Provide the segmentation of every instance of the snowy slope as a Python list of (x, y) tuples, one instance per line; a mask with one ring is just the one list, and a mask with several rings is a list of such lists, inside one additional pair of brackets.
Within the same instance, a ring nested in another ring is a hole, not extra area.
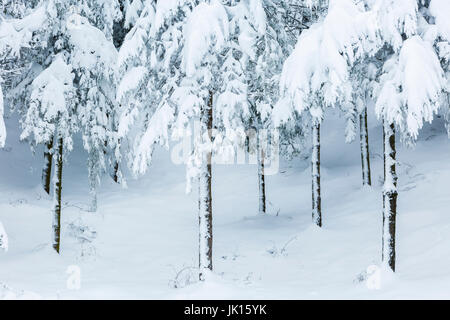
[[(214, 222), (214, 274), (203, 284), (194, 283), (182, 288), (186, 282), (195, 281), (195, 276), (189, 277), (197, 263), (197, 194), (185, 195), (185, 168), (171, 163), (170, 154), (163, 150), (156, 153), (154, 162), (146, 176), (138, 180), (128, 179), (128, 189), (122, 189), (105, 178), (99, 194), (99, 212), (94, 214), (83, 211), (88, 205), (87, 171), (80, 141), (76, 141), (75, 149), (64, 170), (61, 257), (54, 253), (50, 245), (51, 223), (51, 200), (39, 189), (42, 149), (33, 156), (26, 143), (18, 143), (17, 121), (13, 118), (6, 120), (8, 134), (5, 150), (0, 150), (0, 218), (9, 236), (9, 252), (0, 252), (0, 298), (139, 298), (235, 298), (311, 299), (324, 298), (450, 298), (450, 214), (450, 195), (448, 185), (450, 178), (450, 143), (439, 120), (423, 129), (415, 149), (399, 148), (399, 188), (397, 248), (397, 274), (378, 290), (370, 290), (362, 280), (368, 266), (380, 264), (381, 255), (381, 188), (382, 168), (381, 130), (372, 113), (369, 118), (373, 188), (363, 190), (361, 182), (359, 143), (344, 145), (344, 122), (335, 115), (328, 116), (323, 124), (322, 167), (323, 230), (311, 224), (311, 193), (309, 164), (298, 160), (282, 163), (280, 174), (267, 177), (267, 194), (269, 202), (269, 217), (258, 217), (256, 166), (215, 166), (213, 188)], [(71, 290), (69, 281), (73, 275), (73, 265), (78, 266), (81, 273), (81, 286), (79, 290)]]

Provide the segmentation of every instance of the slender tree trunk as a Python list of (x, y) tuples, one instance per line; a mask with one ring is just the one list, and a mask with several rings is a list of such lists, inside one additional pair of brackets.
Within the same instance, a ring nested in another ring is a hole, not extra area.
[(265, 154), (260, 135), (258, 133), (257, 142), (258, 140), (257, 152), (258, 172), (259, 194), (259, 214), (265, 214), (266, 212), (266, 204), (265, 181), (265, 175), (264, 168)]
[(320, 124), (318, 123), (313, 125), (312, 130), (313, 147), (312, 154), (312, 209), (312, 218), (314, 223), (320, 227), (322, 226), (321, 201), (320, 176)]
[(55, 159), (54, 191), (53, 224), (52, 228), (53, 232), (53, 247), (59, 254), (60, 250), (60, 244), (61, 222), (61, 206), (62, 184), (63, 155), (63, 139), (59, 137), (58, 142), (57, 149), (54, 155)]
[(394, 124), (389, 124), (384, 121), (384, 150), (385, 162), (384, 160), (385, 178), (383, 192), (383, 224), (382, 247), (382, 261), (395, 271), (395, 260), (396, 256), (395, 245), (396, 218), (397, 204), (397, 186), (396, 163), (395, 129)]
[(360, 116), (360, 137), (361, 155), (362, 171), (362, 175), (363, 185), (371, 185), (371, 176), (370, 163), (369, 144), (368, 135), (367, 112), (367, 108), (366, 106)]
[(53, 157), (52, 153), (53, 145), (53, 138), (51, 138), (51, 140), (45, 145), (44, 158), (44, 165), (42, 173), (42, 184), (44, 189), (47, 194), (50, 194), (51, 175), (52, 161)]
[(97, 202), (98, 176), (99, 166), (98, 161), (99, 161), (98, 157), (95, 153), (95, 150), (94, 152), (89, 154), (88, 165), (88, 170), (89, 186), (91, 201), (89, 211), (92, 212), (96, 212), (97, 210)]
[[(383, 184), (385, 183), (386, 179), (386, 150), (385, 145), (386, 133), (384, 128), (385, 124), (385, 121), (383, 117), (382, 121), (382, 125), (383, 145)], [(385, 194), (383, 191), (383, 213), (384, 215), (385, 206)], [(383, 223), (384, 221), (384, 216), (383, 217)], [(384, 223), (383, 224), (384, 226)]]
[(96, 184), (94, 187), (91, 183), (90, 189), (90, 193), (91, 201), (89, 211), (94, 213), (97, 212), (98, 203), (97, 198), (97, 188)]
[[(212, 192), (211, 188), (212, 170), (211, 162), (212, 158), (212, 151), (210, 150), (206, 152), (206, 159), (204, 158), (202, 162), (199, 180), (199, 278), (201, 281), (205, 279), (205, 271), (213, 269), (212, 258), (213, 235), (212, 224)], [(210, 92), (207, 106), (202, 110), (201, 119), (201, 133), (208, 131), (211, 140), (211, 134), (213, 118), (212, 115), (213, 97), (213, 93)]]
[(386, 143), (385, 145), (386, 137), (386, 132), (385, 128), (386, 122), (383, 118), (382, 122), (383, 130), (383, 164), (384, 162), (383, 173), (384, 181), (386, 181)]
[[(113, 175), (112, 177), (114, 182), (119, 183), (120, 183), (121, 178), (119, 176), (119, 162), (116, 157), (114, 160), (113, 171)], [(120, 146), (121, 140), (119, 138), (118, 143)], [(116, 130), (118, 129), (114, 127), (115, 131)]]
[(119, 183), (119, 163), (116, 159), (114, 162), (114, 166), (113, 181), (117, 183)]

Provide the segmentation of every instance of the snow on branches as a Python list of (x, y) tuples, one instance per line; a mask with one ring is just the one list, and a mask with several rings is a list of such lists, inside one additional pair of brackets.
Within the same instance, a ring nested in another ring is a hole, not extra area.
[[(444, 72), (434, 46), (433, 31), (442, 26), (430, 24), (425, 20), (426, 16), (419, 10), (418, 1), (412, 0), (393, 1), (389, 0), (378, 0), (372, 8), (376, 15), (379, 26), (379, 34), (382, 42), (380, 48), (379, 55), (383, 57), (383, 63), (379, 78), (379, 87), (375, 89), (376, 111), (378, 117), (384, 119), (390, 124), (394, 124), (400, 131), (402, 137), (410, 142), (415, 140), (425, 121), (431, 122), (440, 105), (442, 94), (446, 87)], [(434, 12), (432, 3), (430, 12)]]
[(52, 139), (56, 131), (63, 140), (66, 146), (70, 149), (72, 148), (72, 134), (74, 126), (74, 109), (76, 98), (75, 89), (73, 85), (74, 74), (72, 72), (72, 66), (66, 63), (66, 57), (62, 53), (57, 55), (51, 65), (40, 74), (32, 83), (32, 90), (30, 100), (30, 104), (22, 123), (23, 131), (21, 135), (21, 139), (32, 138), (35, 144), (46, 143)]
[(404, 42), (400, 51), (399, 55), (395, 55), (386, 62), (383, 69), (384, 73), (381, 78), (381, 86), (376, 104), (376, 114), (391, 123), (395, 123), (400, 129), (400, 130), (413, 139), (417, 138), (419, 129), (423, 126), (424, 121), (431, 122), (439, 107), (439, 97), (445, 85), (443, 72), (438, 59), (431, 45), (423, 40), (418, 36), (413, 36)]
[[(182, 67), (188, 78), (198, 74), (197, 69), (203, 66), (210, 52), (220, 52), (224, 48), (229, 36), (229, 30), (228, 17), (224, 7), (219, 1), (213, 0), (210, 4), (202, 3), (195, 7), (188, 19), (184, 29), (185, 39), (182, 56)], [(212, 81), (206, 77), (205, 81)]]
[(0, 16), (0, 57), (5, 54), (9, 54), (15, 56), (19, 56), (22, 48), (27, 47), (31, 48), (35, 33), (42, 29), (45, 25), (51, 12), (47, 10), (50, 5), (42, 4), (28, 15), (20, 19), (4, 19)]
[(351, 0), (331, 0), (326, 17), (301, 34), (294, 50), (285, 62), (281, 76), (280, 85), (282, 97), (274, 113), (275, 122), (279, 123), (292, 118), (294, 112), (302, 113), (308, 111), (314, 122), (318, 122), (322, 120), (325, 107), (347, 102), (351, 100), (352, 89), (349, 80), (349, 74), (352, 63), (361, 55), (371, 48), (371, 39), (375, 38), (375, 30), (373, 30), (372, 15), (358, 6)]

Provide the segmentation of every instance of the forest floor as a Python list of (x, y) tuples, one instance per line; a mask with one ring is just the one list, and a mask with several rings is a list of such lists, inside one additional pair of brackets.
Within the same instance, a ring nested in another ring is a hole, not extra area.
[[(397, 272), (377, 290), (366, 284), (366, 270), (381, 263), (382, 157), (381, 129), (370, 113), (370, 142), (373, 187), (363, 189), (361, 182), (359, 143), (344, 144), (344, 122), (333, 115), (322, 125), (322, 181), (323, 229), (313, 226), (311, 220), (311, 188), (309, 163), (298, 159), (282, 162), (279, 174), (267, 177), (268, 216), (258, 216), (258, 190), (256, 165), (213, 166), (214, 247), (214, 273), (203, 283), (196, 283), (195, 267), (198, 257), (198, 225), (196, 192), (186, 195), (185, 190), (185, 167), (172, 164), (169, 153), (163, 150), (156, 152), (154, 162), (145, 176), (137, 180), (127, 178), (128, 188), (124, 189), (105, 178), (100, 189), (98, 214), (84, 211), (88, 204), (87, 173), (84, 152), (72, 153), (64, 170), (61, 256), (53, 252), (50, 242), (52, 216), (50, 210), (53, 201), (41, 191), (39, 184), (43, 158), (40, 148), (33, 157), (27, 144), (18, 142), (17, 122), (12, 119), (7, 120), (8, 137), (6, 149), (0, 151), (0, 218), (9, 236), (9, 252), (0, 252), (0, 298), (85, 299), (185, 299), (383, 299), (450, 298), (450, 143), (439, 120), (424, 129), (415, 148), (398, 147), (399, 193), (397, 231)], [(71, 280), (80, 271), (80, 288), (76, 291)]]

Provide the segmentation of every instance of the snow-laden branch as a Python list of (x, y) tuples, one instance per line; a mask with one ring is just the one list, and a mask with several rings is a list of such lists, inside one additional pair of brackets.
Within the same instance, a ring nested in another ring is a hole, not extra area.
[(61, 135), (67, 137), (70, 146), (70, 134), (64, 135), (69, 128), (70, 108), (67, 101), (74, 95), (72, 66), (67, 64), (63, 54), (58, 54), (50, 66), (39, 74), (32, 83), (32, 90), (30, 100), (30, 105), (27, 111), (25, 118), (22, 123), (23, 131), (21, 135), (21, 139), (32, 137), (37, 144), (42, 143), (47, 143), (53, 136), (57, 128)]
[(393, 47), (396, 52), (401, 48), (403, 41), (403, 37), (410, 37), (417, 33), (418, 25), (417, 13), (418, 13), (418, 0), (376, 0), (370, 2), (374, 3), (371, 11), (375, 14), (380, 36), (385, 43)]
[(446, 0), (432, 0), (430, 4), (429, 10), (431, 15), (435, 16), (435, 24), (437, 28), (439, 35), (444, 39), (450, 42), (450, 21), (449, 17), (450, 9), (450, 1)]
[(33, 11), (33, 12), (21, 19), (2, 19), (0, 16), (0, 53), (9, 52), (15, 56), (19, 56), (21, 48), (29, 47), (33, 37), (34, 32), (42, 29), (49, 17), (46, 5), (42, 5)]
[(229, 37), (229, 30), (228, 17), (224, 7), (219, 1), (213, 0), (210, 4), (204, 3), (199, 4), (193, 11), (189, 17), (184, 29), (185, 39), (183, 50), (182, 67), (188, 77), (195, 75), (200, 67), (205, 61), (205, 57), (210, 51), (212, 47), (215, 52), (219, 52), (225, 45)]
[(376, 105), (376, 112), (379, 117), (382, 117), (390, 123), (395, 123), (401, 130), (414, 139), (418, 137), (418, 131), (422, 128), (424, 121), (431, 122), (439, 107), (439, 96), (444, 89), (445, 85), (445, 78), (438, 58), (431, 45), (418, 36), (413, 36), (405, 41), (400, 51), (399, 55), (395, 55), (384, 64), (384, 74), (381, 78), (381, 86)]
[(283, 97), (277, 106), (275, 114), (275, 122), (279, 123), (292, 117), (293, 112), (303, 113), (305, 111), (309, 111), (314, 120), (319, 121), (323, 118), (324, 107), (330, 106), (350, 100), (352, 91), (349, 79), (350, 65), (360, 56), (367, 52), (372, 50), (376, 39), (376, 32), (374, 18), (371, 12), (366, 12), (351, 0), (330, 0), (328, 15), (321, 21), (315, 24), (301, 34), (294, 50), (285, 62), (280, 81), (280, 88)]

